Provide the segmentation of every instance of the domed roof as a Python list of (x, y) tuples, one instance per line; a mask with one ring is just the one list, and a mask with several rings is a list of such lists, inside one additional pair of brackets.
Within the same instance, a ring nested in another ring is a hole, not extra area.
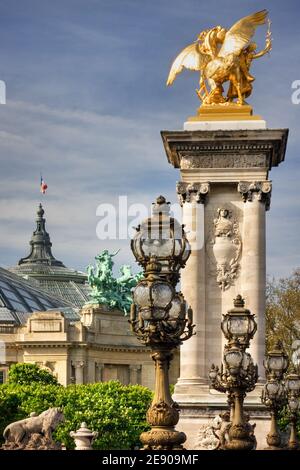
[(75, 307), (82, 307), (89, 297), (90, 287), (87, 282), (87, 274), (67, 267), (60, 261), (55, 258), (52, 253), (52, 244), (48, 233), (45, 228), (46, 220), (44, 217), (44, 210), (41, 204), (39, 204), (36, 221), (36, 228), (30, 240), (30, 254), (26, 257), (20, 259), (17, 266), (9, 268), (10, 271), (26, 279), (35, 279), (39, 288), (48, 292), (53, 296), (64, 299)]
[(37, 311), (43, 311), (53, 309), (70, 309), (71, 304), (61, 299), (58, 299), (37, 288), (32, 281), (27, 281), (12, 273), (0, 267), (0, 323), (21, 324), (25, 322), (30, 313)]

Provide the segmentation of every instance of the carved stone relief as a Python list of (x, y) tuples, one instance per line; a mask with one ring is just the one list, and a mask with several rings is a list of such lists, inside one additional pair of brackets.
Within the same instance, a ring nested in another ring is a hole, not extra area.
[(214, 418), (215, 419), (210, 420), (207, 424), (200, 424), (196, 443), (195, 448), (197, 450), (217, 450), (220, 446), (220, 441), (216, 431), (220, 428), (221, 419), (219, 415)]
[(224, 291), (233, 285), (234, 281), (238, 275), (240, 268), (239, 260), (241, 256), (242, 246), (242, 242), (239, 230), (238, 220), (233, 215), (232, 211), (225, 207), (221, 207), (217, 209), (217, 217), (213, 219), (206, 244), (207, 251), (213, 267), (211, 273), (216, 277), (216, 281), (221, 289), (223, 291)]
[(235, 155), (229, 154), (206, 154), (193, 155), (186, 153), (181, 153), (181, 169), (202, 168), (268, 168), (268, 162), (266, 156), (263, 154), (250, 155), (246, 154)]

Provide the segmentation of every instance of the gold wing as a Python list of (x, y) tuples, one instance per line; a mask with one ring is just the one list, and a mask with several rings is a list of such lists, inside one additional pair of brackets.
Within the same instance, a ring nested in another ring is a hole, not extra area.
[(193, 43), (182, 50), (180, 54), (176, 58), (172, 64), (166, 84), (167, 86), (171, 85), (174, 81), (176, 77), (184, 68), (196, 71), (201, 71), (210, 59), (209, 56), (200, 52), (199, 43)]
[(268, 11), (264, 9), (248, 16), (243, 18), (234, 24), (226, 34), (223, 44), (219, 52), (218, 57), (223, 57), (223, 58), (229, 54), (239, 55), (243, 48), (245, 48), (249, 43), (255, 32), (257, 26), (265, 24), (268, 13)]

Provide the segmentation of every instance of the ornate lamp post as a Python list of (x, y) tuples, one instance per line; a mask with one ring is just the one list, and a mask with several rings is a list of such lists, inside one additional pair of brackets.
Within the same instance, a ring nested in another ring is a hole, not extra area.
[(183, 226), (175, 219), (170, 216), (170, 209), (169, 204), (163, 196), (159, 196), (153, 204), (152, 213), (152, 217), (146, 219), (137, 227), (135, 235), (131, 242), (131, 248), (138, 263), (145, 269), (151, 257), (156, 257), (161, 266), (160, 277), (168, 279), (175, 287), (180, 277), (179, 270), (184, 267), (190, 254), (190, 246), (185, 234)]
[(221, 326), (224, 335), (228, 341), (224, 349), (224, 364), (221, 365), (221, 370), (213, 364), (209, 375), (212, 387), (216, 390), (228, 394), (230, 405), (232, 402), (232, 424), (229, 431), (229, 442), (225, 443), (225, 448), (229, 450), (252, 450), (255, 444), (255, 440), (250, 425), (246, 422), (243, 411), (243, 404), (246, 393), (254, 389), (258, 376), (257, 367), (253, 362), (251, 355), (245, 351), (254, 335), (257, 327), (254, 317), (249, 310), (244, 308), (244, 301), (239, 294), (234, 301), (234, 308), (228, 311), (227, 315), (223, 315), (223, 320)]
[(138, 228), (131, 245), (134, 256), (144, 269), (144, 277), (134, 289), (130, 318), (131, 327), (133, 332), (142, 343), (150, 346), (152, 352), (151, 356), (155, 362), (155, 394), (151, 405), (147, 413), (147, 421), (152, 427), (151, 431), (142, 433), (140, 437), (145, 449), (152, 450), (160, 449), (164, 450), (181, 449), (186, 437), (184, 433), (176, 431), (175, 427), (179, 419), (178, 405), (172, 400), (169, 387), (169, 366), (173, 356), (171, 351), (193, 335), (192, 312), (188, 307), (181, 293), (176, 293), (175, 286), (179, 278), (179, 269), (184, 266), (190, 253), (190, 249), (182, 226), (169, 215), (169, 206), (161, 195), (156, 201), (153, 208), (153, 216), (142, 223)]
[(285, 380), (287, 390), (288, 394), (288, 404), (290, 412), (290, 422), (291, 428), (289, 440), (288, 445), (288, 449), (293, 450), (298, 449), (299, 445), (299, 441), (298, 441), (296, 428), (298, 409), (299, 411), (300, 381), (300, 376), (295, 372), (288, 374)]
[(278, 341), (275, 346), (266, 356), (264, 363), (267, 381), (263, 389), (261, 398), (262, 402), (270, 409), (271, 417), (271, 425), (270, 430), (267, 436), (267, 443), (269, 447), (267, 449), (272, 450), (276, 450), (280, 449), (281, 443), (281, 438), (277, 423), (278, 412), (287, 402), (287, 395), (285, 387), (284, 388), (283, 378), (289, 364), (288, 358), (283, 349), (281, 341)]

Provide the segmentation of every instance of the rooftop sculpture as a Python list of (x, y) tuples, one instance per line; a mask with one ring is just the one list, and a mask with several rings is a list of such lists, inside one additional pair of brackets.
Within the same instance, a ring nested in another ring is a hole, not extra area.
[[(268, 20), (268, 27), (264, 49), (257, 53), (257, 44), (251, 41), (258, 26), (266, 23), (268, 14), (267, 10), (262, 10), (239, 20), (228, 30), (219, 25), (201, 32), (195, 42), (185, 48), (176, 58), (172, 65), (167, 81), (167, 85), (172, 85), (176, 77), (184, 68), (200, 72), (199, 88), (196, 92), (203, 105), (227, 105), (236, 101), (235, 105), (245, 105), (245, 100), (252, 92), (254, 78), (249, 71), (252, 60), (261, 57), (271, 50), (272, 44), (270, 25), (270, 20)], [(224, 90), (223, 86), (224, 82), (229, 82), (227, 97), (223, 96)]]
[(129, 312), (132, 301), (131, 291), (136, 286), (138, 281), (141, 277), (141, 274), (132, 275), (132, 274), (130, 265), (122, 265), (119, 271), (121, 275), (117, 278), (114, 277), (113, 272), (114, 263), (112, 259), (119, 251), (110, 254), (108, 250), (105, 250), (95, 257), (96, 266), (90, 265), (87, 267), (88, 281), (92, 289), (89, 302), (90, 303), (105, 305), (111, 308), (115, 308), (124, 311), (125, 315)]

